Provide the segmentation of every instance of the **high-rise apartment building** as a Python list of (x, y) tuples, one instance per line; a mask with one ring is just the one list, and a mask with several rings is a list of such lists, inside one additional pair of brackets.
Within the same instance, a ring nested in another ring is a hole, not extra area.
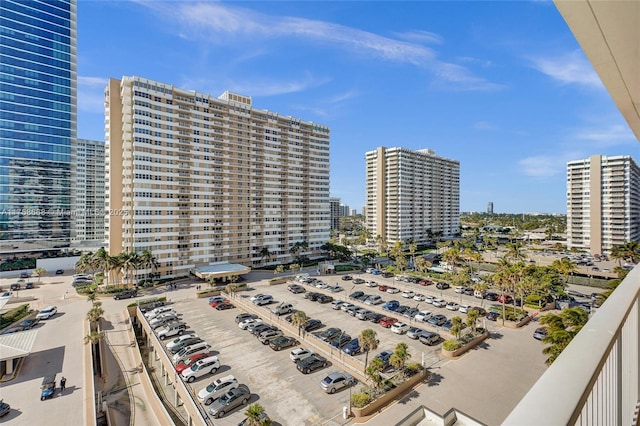
[(416, 151), (398, 147), (394, 148), (379, 147), (375, 150), (366, 153), (366, 197), (367, 227), (373, 237), (381, 236), (389, 243), (413, 241), (418, 243), (431, 241), (434, 236), (447, 238), (452, 237), (459, 233), (459, 161), (436, 156), (434, 151), (426, 149)]
[(493, 202), (488, 202), (487, 207), (487, 213), (489, 214), (493, 214), (494, 212), (494, 207)]
[(105, 160), (105, 145), (103, 141), (97, 141), (82, 139), (76, 139), (71, 145), (71, 153), (72, 167), (71, 171), (72, 191), (71, 239), (73, 243), (92, 242), (104, 242), (105, 232)]
[(330, 197), (330, 227), (331, 231), (335, 231), (339, 230), (340, 226), (340, 198), (334, 197)]
[(41, 1), (1, 0), (0, 6), (0, 152), (0, 252), (31, 252), (57, 249), (70, 246), (71, 195), (70, 188), (70, 155), (71, 143), (76, 137), (76, 0)]
[(346, 217), (350, 215), (350, 210), (351, 210), (349, 206), (345, 204), (340, 204), (339, 209), (339, 213), (341, 217)]
[(251, 97), (226, 92), (218, 98), (138, 77), (123, 77), (123, 80), (111, 79), (105, 93), (106, 104), (107, 234), (109, 251), (112, 255), (128, 250), (135, 251), (150, 250), (160, 263), (158, 271), (165, 276), (181, 276), (194, 267), (222, 261), (252, 266), (265, 263), (264, 248), (269, 250), (271, 262), (285, 262), (294, 258), (290, 250), (295, 243), (306, 242), (307, 247), (295, 254), (312, 258), (321, 255), (320, 247), (330, 239), (329, 164), (330, 129), (326, 126), (265, 110), (253, 109)]
[(640, 241), (640, 179), (640, 169), (630, 156), (606, 156), (594, 155), (587, 159), (572, 161), (567, 164), (567, 247), (587, 250), (592, 254), (608, 254), (613, 246), (623, 244), (630, 241)]

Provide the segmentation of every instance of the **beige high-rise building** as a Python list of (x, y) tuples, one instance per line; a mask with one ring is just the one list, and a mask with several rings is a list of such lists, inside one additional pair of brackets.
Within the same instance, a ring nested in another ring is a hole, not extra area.
[(398, 147), (394, 148), (379, 147), (375, 150), (366, 153), (366, 199), (367, 227), (373, 237), (381, 236), (390, 244), (400, 241), (421, 243), (430, 241), (435, 237), (449, 238), (459, 233), (459, 161), (436, 156), (434, 151), (426, 149), (416, 151)]
[[(123, 80), (111, 79), (105, 93), (106, 118), (107, 228), (108, 250), (112, 256), (126, 250), (141, 251), (149, 248), (160, 263), (161, 276), (182, 276), (195, 267), (223, 261), (251, 266), (269, 263), (282, 263), (292, 259), (291, 246), (304, 240), (309, 246), (296, 254), (313, 258), (320, 255), (320, 247), (330, 239), (329, 164), (330, 130), (327, 126), (272, 112), (253, 108), (251, 97), (226, 92), (218, 98), (139, 77), (123, 77)], [(269, 250), (270, 256), (264, 257), (264, 248)]]
[(630, 156), (606, 156), (594, 155), (587, 159), (572, 161), (567, 164), (567, 247), (587, 250), (591, 254), (609, 254), (612, 247), (631, 241), (640, 241), (640, 223), (637, 219), (640, 215), (640, 169)]

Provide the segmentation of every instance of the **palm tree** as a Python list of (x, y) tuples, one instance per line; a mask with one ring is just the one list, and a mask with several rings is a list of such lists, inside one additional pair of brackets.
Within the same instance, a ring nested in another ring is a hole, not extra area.
[(554, 269), (559, 273), (563, 275), (565, 279), (565, 286), (568, 282), (568, 276), (577, 270), (577, 265), (572, 262), (566, 258), (557, 259), (552, 262), (550, 266)]
[(520, 261), (525, 259), (524, 253), (522, 251), (522, 247), (521, 243), (513, 243), (507, 244), (507, 253), (505, 254), (505, 258), (509, 259), (509, 258), (514, 260), (516, 262)]
[(376, 357), (371, 362), (366, 368), (365, 371), (366, 376), (370, 378), (375, 388), (378, 389), (380, 388), (383, 382), (383, 379), (380, 373), (384, 368), (384, 364), (382, 360)]
[(419, 257), (415, 259), (414, 266), (417, 271), (424, 273), (432, 266), (432, 263), (427, 260), (423, 257)]
[(246, 425), (249, 426), (270, 426), (272, 423), (271, 419), (265, 415), (265, 411), (263, 407), (258, 403), (254, 403), (247, 408), (244, 414), (247, 418)]
[(359, 343), (361, 347), (365, 352), (365, 370), (368, 363), (368, 355), (371, 350), (376, 350), (378, 346), (379, 341), (377, 337), (377, 333), (371, 328), (366, 329), (362, 330), (359, 336)]
[(153, 254), (151, 250), (145, 249), (140, 253), (139, 258), (139, 265), (145, 269), (147, 269), (147, 281), (150, 281), (150, 276), (160, 265), (157, 259)]
[(111, 272), (110, 265), (110, 259), (111, 257), (105, 249), (106, 248), (102, 247), (96, 251), (92, 256), (92, 263), (95, 267), (103, 272), (105, 280), (105, 284), (109, 284), (110, 272)]
[(471, 328), (474, 333), (476, 330), (477, 319), (480, 317), (479, 312), (474, 309), (469, 311), (468, 310), (466, 324)]
[(84, 252), (74, 266), (75, 270), (80, 273), (84, 273), (93, 272), (93, 268), (95, 264), (95, 260), (93, 258), (93, 253), (89, 252)]
[(40, 282), (41, 276), (45, 274), (47, 270), (41, 267), (37, 267), (33, 272), (38, 276), (38, 283)]
[(298, 333), (300, 337), (302, 327), (304, 327), (309, 319), (305, 312), (303, 311), (298, 311), (293, 314), (291, 324), (298, 327)]
[(452, 325), (452, 332), (456, 338), (456, 339), (459, 338), (462, 327), (463, 322), (461, 317), (457, 316), (456, 316), (451, 319)]
[(573, 338), (582, 328), (588, 320), (588, 314), (580, 308), (570, 308), (562, 310), (559, 314), (550, 313), (545, 315), (540, 318), (540, 323), (546, 326), (548, 330), (548, 334), (542, 341), (550, 346), (543, 348), (543, 354), (550, 356), (545, 362), (547, 365), (551, 365)]
[(87, 315), (87, 319), (90, 323), (94, 323), (98, 321), (103, 316), (104, 312), (104, 311), (101, 307), (97, 307), (93, 306), (88, 312)]
[(91, 302), (93, 306), (96, 303), (97, 299), (97, 293), (94, 291), (92, 291), (87, 294), (87, 300)]
[(261, 264), (266, 258), (268, 264), (272, 257), (272, 254), (267, 246), (264, 246), (259, 252)]
[(121, 269), (123, 273), (123, 277), (125, 281), (129, 281), (129, 286), (133, 286), (133, 282), (136, 274), (136, 271), (140, 263), (140, 258), (136, 252), (122, 252), (118, 257), (120, 261)]
[(409, 252), (411, 255), (411, 262), (414, 268), (415, 268), (415, 255), (418, 246), (416, 242), (412, 240), (409, 244)]
[(389, 361), (391, 365), (395, 367), (400, 370), (403, 370), (406, 362), (412, 356), (408, 352), (408, 345), (402, 342), (397, 344), (394, 352), (391, 356)]

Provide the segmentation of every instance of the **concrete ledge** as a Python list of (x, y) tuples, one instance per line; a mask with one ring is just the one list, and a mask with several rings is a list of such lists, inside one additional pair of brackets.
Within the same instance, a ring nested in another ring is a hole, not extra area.
[[(83, 407), (84, 415), (85, 425), (90, 426), (96, 426), (96, 410), (95, 393), (94, 378), (92, 354), (92, 344), (85, 344), (83, 352), (83, 378), (85, 393), (85, 402)], [(89, 323), (85, 320), (83, 323), (83, 338), (89, 334)]]
[(273, 278), (268, 280), (268, 284), (270, 285), (274, 285), (283, 284), (287, 282), (288, 282), (291, 277), (283, 277), (279, 278)]
[(423, 370), (388, 392), (366, 406), (361, 408), (352, 408), (352, 412), (355, 417), (355, 421), (360, 421), (363, 417), (367, 417), (379, 411), (394, 400), (398, 399), (403, 395), (411, 390), (417, 384), (425, 380), (428, 374), (427, 370), (423, 368)]
[(459, 348), (454, 351), (449, 351), (442, 348), (442, 355), (449, 359), (454, 359), (460, 356), (469, 350), (476, 346), (490, 336), (487, 330), (485, 332), (468, 343)]
[(531, 321), (532, 317), (530, 316), (526, 316), (525, 318), (518, 322), (511, 321), (505, 320), (503, 325), (506, 327), (514, 329), (520, 328), (527, 324)]

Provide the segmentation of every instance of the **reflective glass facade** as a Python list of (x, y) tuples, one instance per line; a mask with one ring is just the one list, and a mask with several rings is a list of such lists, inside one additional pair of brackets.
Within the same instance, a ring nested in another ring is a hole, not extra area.
[(76, 0), (0, 0), (0, 253), (69, 247), (71, 217), (74, 213), (71, 203), (71, 143), (76, 137)]

